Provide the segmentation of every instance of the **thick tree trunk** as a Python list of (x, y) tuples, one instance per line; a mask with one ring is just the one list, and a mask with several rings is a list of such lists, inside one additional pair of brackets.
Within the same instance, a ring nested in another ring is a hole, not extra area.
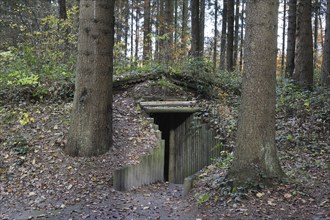
[(102, 154), (108, 151), (112, 144), (112, 86), (113, 64), (114, 25), (114, 1), (102, 0), (81, 0), (80, 5), (78, 54), (74, 98), (72, 114), (67, 146), (65, 148), (65, 152), (72, 156), (92, 156)]
[(227, 23), (227, 10), (228, 0), (223, 0), (223, 5), (222, 22), (221, 40), (220, 47), (220, 68), (221, 70), (225, 70), (226, 59), (225, 54), (226, 56), (226, 41)]
[(228, 72), (232, 72), (234, 64), (233, 63), (233, 55), (234, 29), (234, 2), (233, 0), (229, 0), (228, 2), (227, 11), (228, 21), (227, 40), (227, 49), (226, 53), (227, 59), (227, 68), (226, 68)]
[(323, 58), (321, 72), (321, 85), (328, 87), (330, 86), (330, 0), (327, 0), (327, 8), (326, 23), (325, 38), (323, 50)]
[(286, 70), (285, 70), (287, 78), (291, 78), (293, 76), (294, 68), (295, 47), (295, 42), (296, 42), (295, 38), (296, 30), (296, 8), (297, 0), (289, 0), (288, 5), (289, 5), (288, 18), (287, 42), (286, 59)]
[(312, 35), (311, 12), (311, 0), (298, 0), (297, 3), (296, 37), (295, 60), (295, 69), (293, 75), (293, 80), (301, 86), (305, 88), (311, 88), (313, 85), (313, 42)]
[(237, 146), (234, 152), (234, 158), (233, 163), (228, 173), (228, 177), (233, 180), (234, 187), (248, 183), (257, 183), (269, 178), (280, 178), (283, 174), (278, 158), (275, 142), (275, 93), (276, 73), (277, 33), (278, 3), (272, 0), (265, 0), (261, 1), (247, 1), (246, 17), (247, 21), (245, 46), (244, 55), (244, 69), (242, 91), (242, 98), (239, 117), (237, 139)]

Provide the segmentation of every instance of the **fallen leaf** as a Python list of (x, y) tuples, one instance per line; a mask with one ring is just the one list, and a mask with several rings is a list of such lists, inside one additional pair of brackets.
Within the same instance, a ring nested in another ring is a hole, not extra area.
[(263, 197), (265, 194), (265, 193), (258, 192), (257, 194), (256, 192), (256, 196), (259, 198)]
[(272, 202), (275, 201), (273, 199), (269, 199), (267, 203), (269, 204), (267, 205), (276, 206), (276, 204)]
[(287, 200), (288, 199), (292, 197), (293, 196), (289, 193), (285, 193), (284, 196)]

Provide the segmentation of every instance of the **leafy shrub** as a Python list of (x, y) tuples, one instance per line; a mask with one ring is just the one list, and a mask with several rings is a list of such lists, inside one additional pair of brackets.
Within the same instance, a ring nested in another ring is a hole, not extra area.
[(239, 72), (232, 72), (232, 73), (224, 71), (220, 71), (216, 73), (216, 84), (225, 91), (227, 92), (231, 92), (236, 95), (240, 95), (241, 94), (242, 78), (242, 74)]
[(74, 24), (75, 17), (78, 12), (78, 7), (72, 7), (68, 12), (68, 19), (63, 21), (51, 15), (47, 17), (40, 19), (40, 29), (43, 31), (35, 31), (30, 33), (23, 29), (23, 33), (25, 41), (16, 47), (8, 48), (8, 51), (0, 52), (0, 85), (2, 89), (0, 93), (3, 97), (5, 93), (15, 93), (13, 92), (23, 93), (27, 96), (34, 98), (41, 99), (51, 92), (49, 88), (70, 82), (73, 82), (73, 74), (76, 60), (76, 56), (77, 28)]

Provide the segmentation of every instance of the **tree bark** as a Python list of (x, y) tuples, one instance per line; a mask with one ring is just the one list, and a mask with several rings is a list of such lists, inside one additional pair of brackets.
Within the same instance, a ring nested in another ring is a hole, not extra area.
[(67, 13), (66, 4), (66, 0), (58, 0), (59, 8), (59, 18), (65, 20), (67, 19)]
[(227, 6), (228, 0), (223, 0), (223, 5), (222, 22), (221, 40), (220, 47), (220, 68), (221, 70), (225, 70), (227, 68), (225, 67), (226, 61), (226, 56), (225, 58), (226, 52), (226, 41), (227, 23)]
[(296, 29), (296, 8), (297, 0), (289, 0), (288, 5), (289, 5), (288, 18), (287, 42), (286, 59), (286, 67), (285, 71), (287, 79), (288, 78), (292, 78), (294, 70), (295, 47), (296, 39), (295, 40)]
[(76, 75), (74, 100), (67, 146), (65, 148), (65, 152), (72, 156), (94, 156), (107, 152), (112, 145), (112, 86), (113, 64), (114, 25), (114, 1), (102, 0), (80, 0), (79, 32), (78, 53)]
[[(130, 12), (131, 16), (130, 33), (130, 40), (131, 42), (130, 41), (131, 46), (130, 51), (130, 58), (131, 62), (133, 61), (134, 57), (134, 0), (132, 0), (131, 8)], [(132, 65), (131, 66), (132, 68)]]
[(129, 1), (127, 0), (125, 0), (125, 9), (124, 7), (125, 21), (124, 35), (125, 45), (125, 58), (127, 58), (128, 48), (128, 42), (129, 26), (129, 18), (130, 14), (129, 9)]
[(198, 41), (199, 47), (198, 45), (199, 51), (199, 57), (202, 57), (204, 53), (204, 38), (205, 20), (205, 0), (198, 0), (200, 1), (199, 6), (199, 38), (198, 37), (199, 43)]
[(226, 58), (227, 64), (227, 68), (225, 69), (229, 72), (232, 72), (234, 64), (233, 63), (233, 50), (234, 32), (234, 2), (233, 0), (229, 0), (228, 2), (227, 9), (228, 28), (227, 33), (227, 49), (226, 53), (227, 59)]
[(261, 1), (247, 1), (246, 8), (246, 35), (244, 55), (244, 69), (242, 91), (242, 98), (239, 117), (237, 139), (237, 147), (235, 148), (233, 164), (229, 170), (228, 177), (233, 181), (234, 187), (251, 183), (259, 183), (271, 178), (279, 178), (284, 175), (278, 159), (275, 141), (275, 106), (276, 98), (275, 94), (276, 74), (277, 32), (278, 1), (267, 0)]
[(282, 39), (282, 49), (281, 53), (282, 51), (281, 62), (281, 71), (282, 75), (284, 74), (285, 70), (285, 51), (284, 53), (285, 48), (285, 44), (286, 40), (285, 42), (286, 30), (286, 8), (287, 2), (288, 1), (284, 0), (283, 7), (283, 22)]
[(139, 59), (139, 45), (140, 27), (139, 23), (140, 19), (140, 8), (139, 1), (137, 1), (136, 4), (136, 9), (135, 26), (135, 60), (138, 61)]
[(213, 69), (214, 73), (216, 71), (217, 63), (217, 48), (218, 32), (218, 12), (219, 8), (218, 4), (218, 0), (215, 0), (214, 7), (215, 12), (214, 19), (214, 34), (213, 51)]
[(243, 69), (243, 53), (244, 37), (244, 29), (245, 31), (244, 24), (244, 14), (245, 8), (245, 4), (243, 1), (242, 5), (241, 22), (240, 40), (240, 53), (239, 66), (239, 70), (242, 71)]
[(200, 38), (199, 30), (200, 26), (199, 23), (199, 0), (192, 0), (191, 3), (191, 55), (194, 57), (198, 57), (200, 56), (199, 41), (200, 43), (199, 36)]
[(293, 80), (301, 86), (305, 88), (310, 89), (313, 85), (313, 42), (312, 35), (311, 12), (311, 0), (298, 0), (297, 3), (296, 37), (295, 60), (295, 69), (293, 75)]
[(234, 38), (233, 55), (233, 64), (235, 69), (237, 69), (238, 50), (239, 34), (239, 26), (240, 8), (240, 1), (238, 0), (236, 0), (235, 7), (235, 23)]
[(165, 0), (159, 0), (159, 17), (158, 15), (159, 27), (158, 44), (158, 57), (159, 61), (164, 60), (165, 52), (165, 39), (164, 41), (165, 33)]
[(316, 68), (318, 55), (318, 27), (319, 29), (318, 21), (318, 17), (320, 9), (320, 4), (318, 0), (314, 0), (314, 37), (314, 44), (313, 42), (314, 48), (314, 58), (313, 62), (314, 64), (314, 68)]
[(173, 32), (174, 32), (173, 28), (174, 14), (173, 16), (174, 8), (173, 0), (170, 1), (165, 1), (165, 32), (166, 36), (165, 45), (165, 52), (164, 61), (167, 62), (171, 61), (172, 60), (173, 52)]
[(183, 0), (182, 3), (182, 25), (181, 42), (181, 50), (182, 56), (186, 56), (187, 54), (187, 49), (189, 36), (188, 31), (189, 31), (188, 26), (188, 0)]
[(321, 85), (325, 87), (329, 87), (330, 85), (330, 0), (327, 0), (327, 4), (326, 23), (325, 38), (323, 50), (323, 58), (321, 72)]
[(151, 32), (150, 19), (150, 0), (144, 0), (144, 23), (143, 30), (144, 34), (143, 39), (143, 60), (144, 62), (150, 59), (151, 53), (151, 40), (150, 36)]

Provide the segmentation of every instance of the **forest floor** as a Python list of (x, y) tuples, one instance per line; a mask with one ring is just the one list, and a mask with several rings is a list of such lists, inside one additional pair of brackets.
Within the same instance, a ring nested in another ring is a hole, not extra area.
[[(49, 102), (31, 103), (27, 102), (1, 103), (0, 112), (0, 219), (171, 219), (308, 219), (321, 220), (330, 219), (330, 163), (329, 159), (330, 147), (329, 120), (320, 120), (315, 109), (313, 115), (302, 110), (289, 115), (279, 111), (277, 118), (277, 140), (280, 160), (284, 171), (288, 175), (288, 180), (270, 187), (259, 186), (246, 192), (233, 193), (221, 191), (221, 179), (226, 175), (226, 166), (210, 165), (203, 170), (194, 185), (195, 187), (186, 198), (182, 196), (183, 186), (169, 183), (158, 183), (124, 192), (115, 191), (112, 186), (112, 171), (124, 164), (137, 162), (139, 155), (146, 154), (157, 140), (152, 126), (146, 122), (135, 102), (134, 93), (142, 87), (114, 94), (114, 146), (109, 152), (98, 157), (86, 158), (69, 157), (63, 153), (67, 135), (72, 102)], [(225, 109), (228, 117), (236, 118), (237, 111)], [(155, 95), (155, 90), (149, 92)]]

